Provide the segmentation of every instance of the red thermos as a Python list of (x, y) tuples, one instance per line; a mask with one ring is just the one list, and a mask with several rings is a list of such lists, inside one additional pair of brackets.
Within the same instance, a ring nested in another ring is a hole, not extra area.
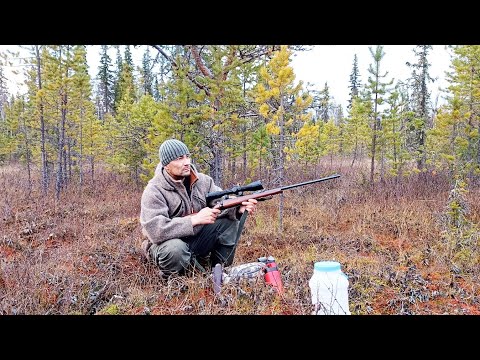
[(266, 263), (267, 267), (265, 268), (265, 272), (264, 279), (265, 277), (265, 282), (271, 285), (276, 288), (278, 293), (281, 294), (283, 293), (283, 286), (280, 274), (274, 257), (270, 256), (267, 258), (263, 257), (258, 259), (260, 261)]

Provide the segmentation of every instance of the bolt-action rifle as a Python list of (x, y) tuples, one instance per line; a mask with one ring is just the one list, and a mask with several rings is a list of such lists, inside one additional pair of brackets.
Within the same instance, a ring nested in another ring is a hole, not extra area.
[[(268, 190), (262, 190), (263, 188), (260, 180), (244, 186), (237, 186), (231, 189), (208, 193), (206, 197), (207, 201), (208, 205), (214, 200), (221, 198), (213, 207), (222, 210), (242, 205), (242, 202), (247, 201), (250, 199), (255, 199), (259, 201), (271, 199), (275, 195), (281, 193), (286, 190), (311, 184), (333, 179), (340, 177), (339, 173), (330, 176), (322, 178), (304, 182), (286, 186), (284, 186)], [(243, 195), (243, 191), (254, 191), (256, 190), (260, 190), (247, 195)], [(241, 195), (237, 197), (227, 197), (232, 194)]]

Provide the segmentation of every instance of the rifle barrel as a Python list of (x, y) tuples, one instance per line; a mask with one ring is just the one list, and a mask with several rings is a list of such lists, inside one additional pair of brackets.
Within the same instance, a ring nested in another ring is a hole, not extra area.
[(281, 187), (281, 190), (285, 190), (293, 188), (310, 184), (319, 182), (336, 178), (340, 177), (340, 175), (339, 174), (335, 174), (330, 176), (322, 178), (304, 182), (287, 186)]
[(241, 205), (242, 201), (247, 201), (250, 199), (262, 199), (262, 197), (269, 197), (276, 194), (281, 193), (285, 190), (301, 186), (319, 182), (336, 178), (341, 176), (336, 174), (330, 176), (318, 179), (296, 184), (277, 188), (265, 190), (250, 194), (228, 199), (223, 199), (213, 207), (222, 210), (233, 207)]

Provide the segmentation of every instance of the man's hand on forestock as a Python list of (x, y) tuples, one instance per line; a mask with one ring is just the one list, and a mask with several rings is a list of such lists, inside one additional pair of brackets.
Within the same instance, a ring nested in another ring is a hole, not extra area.
[(245, 210), (249, 212), (249, 215), (255, 214), (254, 213), (256, 209), (256, 204), (259, 202), (255, 199), (249, 199), (248, 201), (244, 201), (240, 207), (238, 211), (241, 214), (243, 214)]

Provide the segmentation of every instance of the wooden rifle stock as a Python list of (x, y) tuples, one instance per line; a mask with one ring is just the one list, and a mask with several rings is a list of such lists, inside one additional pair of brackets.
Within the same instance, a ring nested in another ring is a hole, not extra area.
[(285, 186), (268, 190), (261, 191), (250, 194), (232, 198), (224, 199), (221, 200), (213, 207), (222, 210), (234, 207), (239, 206), (245, 201), (247, 201), (250, 199), (256, 199), (260, 201), (269, 198), (274, 195), (281, 193), (285, 190), (310, 184), (332, 179), (340, 177), (340, 175), (336, 174), (330, 176), (301, 183)]
[(214, 207), (215, 208), (222, 210), (242, 205), (242, 202), (247, 201), (250, 199), (254, 199), (261, 200), (262, 198), (266, 198), (274, 195), (283, 192), (282, 188), (274, 188), (276, 189), (267, 190), (238, 197), (220, 200)]

